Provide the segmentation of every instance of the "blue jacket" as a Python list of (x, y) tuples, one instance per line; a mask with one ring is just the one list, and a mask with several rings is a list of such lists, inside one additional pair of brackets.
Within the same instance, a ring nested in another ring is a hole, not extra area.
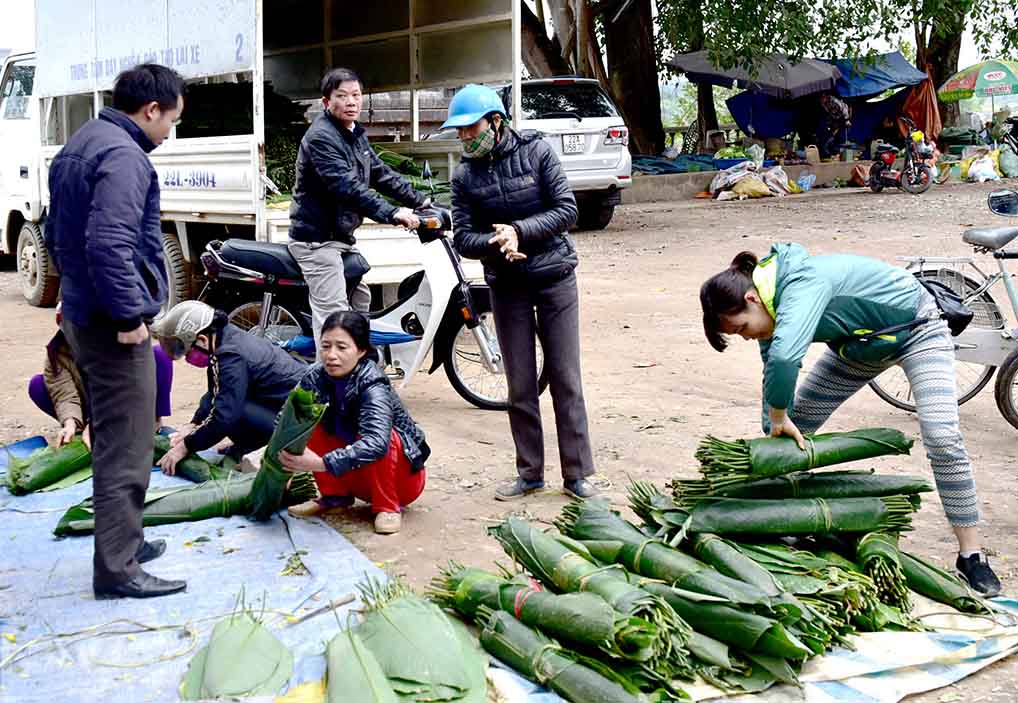
[(812, 256), (798, 243), (773, 244), (769, 256), (760, 262), (753, 274), (754, 282), (765, 304), (776, 318), (773, 338), (759, 342), (764, 368), (764, 405), (787, 410), (794, 399), (797, 376), (808, 347), (812, 342), (823, 342), (845, 359), (865, 363), (885, 361), (897, 356), (911, 332), (905, 331), (864, 342), (859, 336), (915, 320), (922, 287), (908, 271), (871, 258), (845, 254)]
[(45, 233), (46, 246), (61, 276), (62, 314), (78, 326), (113, 325), (118, 331), (129, 331), (158, 314), (168, 292), (160, 225), (160, 193), (157, 173), (146, 155), (156, 147), (126, 114), (104, 107), (98, 118), (89, 122), (76, 132), (54, 159), (49, 175), (51, 202)]

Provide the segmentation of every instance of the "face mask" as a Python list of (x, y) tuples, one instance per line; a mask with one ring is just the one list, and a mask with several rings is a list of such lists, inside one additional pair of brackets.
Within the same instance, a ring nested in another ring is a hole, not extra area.
[(493, 127), (485, 130), (475, 138), (462, 142), (462, 147), (464, 155), (471, 158), (481, 158), (490, 154), (496, 144), (496, 134)]
[(209, 352), (194, 345), (187, 353), (184, 360), (191, 365), (200, 368), (204, 368), (208, 366), (210, 362), (210, 356)]

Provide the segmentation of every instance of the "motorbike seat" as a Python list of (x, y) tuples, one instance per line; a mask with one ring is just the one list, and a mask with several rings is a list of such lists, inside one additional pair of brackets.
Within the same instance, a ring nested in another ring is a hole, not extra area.
[(298, 264), (284, 244), (279, 244), (238, 239), (230, 239), (225, 242), (219, 251), (221, 257), (227, 262), (262, 273), (288, 279), (303, 280), (303, 275)]
[(991, 250), (997, 250), (1007, 245), (1018, 237), (1018, 227), (999, 227), (995, 228), (974, 228), (966, 230), (963, 235), (963, 241), (974, 246), (982, 247)]
[(876, 152), (879, 153), (892, 152), (890, 151), (897, 152), (898, 148), (893, 145), (884, 143), (879, 143), (876, 147)]

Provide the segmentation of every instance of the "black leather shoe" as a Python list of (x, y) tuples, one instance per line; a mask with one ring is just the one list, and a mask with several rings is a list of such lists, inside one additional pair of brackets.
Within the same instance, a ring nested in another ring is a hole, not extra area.
[(521, 478), (516, 479), (505, 483), (497, 487), (495, 493), (495, 499), (499, 501), (510, 501), (519, 499), (529, 495), (543, 491), (545, 487), (544, 481), (527, 481)]
[(120, 598), (144, 598), (165, 596), (186, 590), (186, 581), (180, 580), (165, 580), (142, 571), (138, 576), (122, 584), (105, 587), (94, 587), (94, 594), (97, 600)]
[(587, 499), (598, 495), (599, 491), (595, 486), (585, 479), (577, 479), (573, 480), (565, 480), (563, 489), (566, 494), (579, 499)]
[(150, 542), (145, 540), (136, 555), (136, 561), (140, 564), (152, 561), (162, 555), (166, 549), (166, 542), (162, 539), (158, 539)]

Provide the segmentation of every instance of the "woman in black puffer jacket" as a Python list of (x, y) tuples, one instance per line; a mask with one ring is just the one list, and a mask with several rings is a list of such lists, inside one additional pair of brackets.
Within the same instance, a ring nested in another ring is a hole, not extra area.
[(585, 479), (594, 473), (580, 370), (578, 295), (574, 270), (579, 260), (567, 232), (577, 219), (577, 207), (559, 160), (549, 145), (536, 134), (519, 134), (507, 126), (505, 108), (494, 89), (471, 84), (454, 95), (444, 127), (457, 127), (465, 153), (452, 181), (455, 246), (462, 256), (481, 260), (491, 292), (496, 329), (505, 364), (509, 391), (509, 419), (516, 449), (518, 478), (496, 488), (496, 500), (513, 500), (544, 488), (544, 450), (534, 338), (539, 335), (550, 380), (565, 492), (581, 498), (593, 496), (597, 490)]

